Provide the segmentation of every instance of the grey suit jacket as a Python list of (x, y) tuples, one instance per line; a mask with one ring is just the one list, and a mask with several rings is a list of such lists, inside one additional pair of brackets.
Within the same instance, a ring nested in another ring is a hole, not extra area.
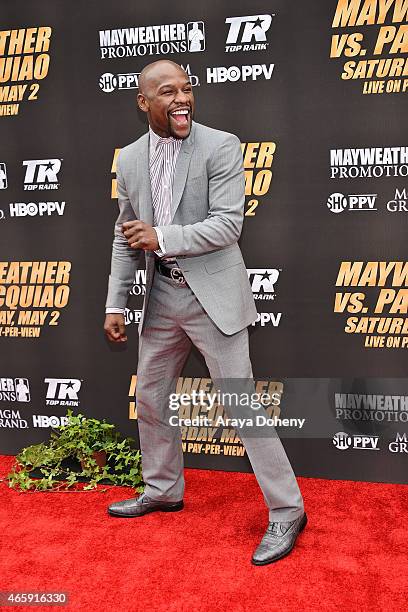
[[(237, 241), (241, 233), (244, 213), (244, 176), (240, 143), (236, 136), (193, 122), (189, 137), (183, 141), (177, 161), (174, 179), (172, 199), (172, 220), (170, 225), (161, 226), (167, 256), (174, 256), (183, 272), (188, 284), (209, 316), (224, 334), (230, 335), (246, 327), (256, 319), (257, 314), (244, 262)], [(141, 138), (122, 149), (117, 157), (117, 182), (119, 213), (115, 226), (106, 307), (125, 308), (137, 267), (141, 263), (144, 251), (130, 248), (121, 230), (122, 222), (138, 219), (152, 225), (153, 215), (149, 170), (149, 136), (147, 132)], [(146, 292), (139, 332), (143, 330), (143, 323), (149, 300), (149, 295), (155, 270), (153, 252), (146, 252)]]

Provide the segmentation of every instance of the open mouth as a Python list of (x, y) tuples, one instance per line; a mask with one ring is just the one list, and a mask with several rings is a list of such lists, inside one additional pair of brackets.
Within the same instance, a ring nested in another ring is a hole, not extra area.
[(188, 124), (190, 112), (189, 109), (179, 109), (174, 111), (173, 110), (170, 114), (170, 115), (177, 124), (177, 125), (184, 126)]

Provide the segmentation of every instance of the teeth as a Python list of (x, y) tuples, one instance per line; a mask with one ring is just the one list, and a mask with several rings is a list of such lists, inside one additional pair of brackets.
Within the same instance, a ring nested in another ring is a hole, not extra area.
[(179, 111), (175, 111), (172, 113), (170, 114), (175, 115), (188, 114), (189, 111), (187, 110), (177, 110)]

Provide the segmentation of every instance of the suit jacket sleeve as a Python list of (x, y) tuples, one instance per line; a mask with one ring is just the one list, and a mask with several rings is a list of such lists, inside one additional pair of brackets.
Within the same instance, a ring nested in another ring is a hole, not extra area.
[(237, 242), (242, 230), (245, 194), (243, 164), (242, 154), (239, 139), (233, 135), (228, 135), (225, 140), (213, 153), (207, 163), (209, 183), (209, 204), (208, 217), (203, 221), (187, 225), (176, 225), (160, 226), (164, 239), (166, 256), (191, 256), (204, 254), (227, 246)]
[(113, 308), (124, 309), (126, 306), (130, 289), (134, 280), (136, 269), (143, 251), (130, 248), (125, 237), (121, 231), (121, 227), (124, 222), (134, 220), (137, 218), (134, 210), (130, 203), (120, 166), (120, 153), (117, 160), (117, 185), (119, 214), (115, 223), (114, 230), (114, 237), (112, 246), (111, 269), (109, 277), (107, 298), (105, 308)]

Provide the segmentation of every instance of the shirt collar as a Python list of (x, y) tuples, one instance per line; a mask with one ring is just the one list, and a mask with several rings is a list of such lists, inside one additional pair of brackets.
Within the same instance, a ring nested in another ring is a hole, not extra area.
[(155, 150), (157, 145), (159, 141), (166, 142), (178, 142), (179, 140), (171, 136), (167, 138), (163, 138), (156, 134), (149, 125), (149, 130), (150, 144), (152, 145), (152, 149)]

